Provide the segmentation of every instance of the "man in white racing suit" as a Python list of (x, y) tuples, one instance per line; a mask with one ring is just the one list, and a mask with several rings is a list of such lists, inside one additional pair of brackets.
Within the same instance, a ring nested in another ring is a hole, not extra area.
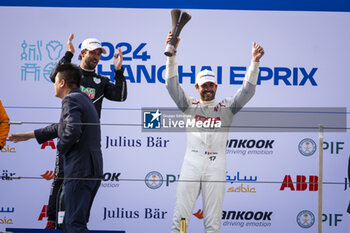
[[(205, 121), (209, 121), (211, 127), (186, 127), (187, 143), (186, 152), (183, 163), (180, 176), (180, 180), (177, 186), (175, 207), (173, 218), (172, 233), (179, 233), (181, 218), (185, 218), (188, 225), (196, 201), (201, 191), (202, 194), (203, 206), (203, 216), (206, 233), (217, 233), (220, 231), (222, 214), (222, 205), (225, 191), (226, 171), (226, 145), (229, 128), (223, 126), (230, 126), (234, 115), (249, 101), (254, 94), (259, 71), (259, 63), (260, 59), (264, 54), (264, 49), (253, 41), (252, 56), (252, 61), (246, 73), (243, 84), (232, 98), (230, 97), (218, 102), (215, 98), (217, 88), (216, 77), (212, 71), (204, 70), (198, 73), (196, 77), (196, 89), (200, 95), (200, 100), (188, 96), (184, 89), (179, 85), (178, 76), (178, 66), (176, 60), (176, 53), (171, 57), (167, 57), (166, 70), (166, 86), (170, 95), (175, 102), (178, 108), (183, 112), (185, 121), (202, 121), (203, 126)], [(167, 43), (171, 40), (173, 34), (169, 33)], [(218, 127), (212, 127), (214, 124)]]

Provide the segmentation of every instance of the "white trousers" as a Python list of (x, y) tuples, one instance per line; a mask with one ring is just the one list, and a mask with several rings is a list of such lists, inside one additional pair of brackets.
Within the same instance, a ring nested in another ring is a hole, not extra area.
[[(180, 226), (181, 218), (186, 218), (186, 229), (192, 216), (195, 203), (200, 193), (202, 193), (203, 207), (203, 215), (205, 230), (206, 233), (219, 233), (220, 231), (222, 215), (222, 207), (225, 191), (226, 172), (225, 169), (219, 169), (207, 168), (204, 172), (193, 164), (191, 164), (185, 161), (180, 175), (180, 181), (177, 186), (175, 206), (173, 218), (172, 233), (178, 233), (180, 230)], [(193, 181), (195, 182), (188, 182)]]

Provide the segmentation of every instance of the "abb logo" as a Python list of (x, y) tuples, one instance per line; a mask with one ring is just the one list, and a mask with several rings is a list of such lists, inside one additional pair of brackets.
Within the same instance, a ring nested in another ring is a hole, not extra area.
[(39, 216), (38, 220), (41, 221), (42, 221), (43, 218), (47, 218), (48, 217), (47, 213), (48, 207), (48, 205), (44, 205)]
[(280, 191), (284, 191), (285, 188), (290, 188), (291, 191), (305, 191), (309, 186), (309, 191), (318, 191), (318, 176), (309, 176), (309, 181), (307, 181), (307, 177), (302, 175), (297, 175), (296, 177), (296, 181), (294, 184), (290, 175), (286, 175), (281, 186)]
[(54, 178), (55, 176), (55, 172), (53, 171), (48, 171), (48, 170), (43, 174), (40, 176), (47, 180), (50, 180)]
[(49, 146), (53, 149), (56, 149), (56, 147), (54, 143), (53, 139), (52, 139), (48, 141), (43, 143), (41, 147), (41, 149), (45, 149), (47, 147), (45, 146)]

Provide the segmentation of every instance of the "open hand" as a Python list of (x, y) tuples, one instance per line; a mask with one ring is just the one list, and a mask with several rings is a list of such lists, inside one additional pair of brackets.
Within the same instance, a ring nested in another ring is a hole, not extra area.
[(70, 34), (70, 35), (67, 42), (67, 50), (74, 54), (75, 53), (75, 49), (73, 45), (72, 41), (74, 38), (74, 34)]
[(118, 47), (118, 57), (116, 53), (115, 52), (113, 62), (115, 69), (116, 70), (120, 70), (122, 66), (123, 59), (123, 55), (120, 47)]

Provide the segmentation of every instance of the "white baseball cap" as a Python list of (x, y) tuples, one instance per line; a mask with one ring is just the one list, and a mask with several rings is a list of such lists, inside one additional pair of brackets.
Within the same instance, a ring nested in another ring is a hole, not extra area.
[(81, 46), (81, 50), (88, 49), (86, 50), (92, 51), (96, 49), (101, 49), (103, 54), (106, 54), (106, 51), (102, 46), (101, 42), (95, 38), (88, 38), (83, 41)]
[(205, 69), (206, 70), (203, 70), (197, 74), (196, 79), (196, 84), (198, 84), (200, 86), (207, 82), (211, 82), (217, 84), (216, 80), (216, 76), (215, 76), (214, 72), (213, 72), (209, 70)]

